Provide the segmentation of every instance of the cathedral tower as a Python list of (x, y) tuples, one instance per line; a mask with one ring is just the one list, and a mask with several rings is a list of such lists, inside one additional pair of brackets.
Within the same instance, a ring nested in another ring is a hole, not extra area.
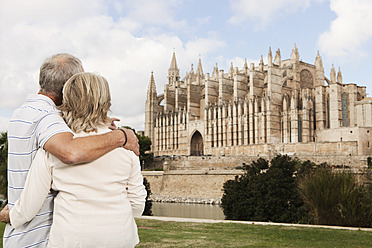
[(145, 136), (148, 136), (154, 143), (154, 136), (153, 138), (154, 132), (154, 122), (156, 111), (155, 109), (158, 104), (157, 103), (157, 95), (155, 82), (153, 74), (151, 71), (151, 75), (147, 93), (147, 97), (145, 107)]
[(176, 59), (175, 52), (173, 52), (172, 60), (170, 66), (170, 68), (168, 70), (168, 83), (171, 87), (172, 86), (176, 85), (176, 82), (178, 82), (180, 78), (179, 73), (179, 68), (178, 70)]

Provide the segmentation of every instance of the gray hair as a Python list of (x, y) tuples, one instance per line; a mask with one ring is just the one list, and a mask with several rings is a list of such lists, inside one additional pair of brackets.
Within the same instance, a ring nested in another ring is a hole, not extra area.
[(43, 63), (40, 68), (39, 83), (41, 91), (45, 93), (50, 92), (55, 93), (58, 97), (62, 97), (62, 91), (63, 87), (67, 80), (75, 74), (83, 71), (82, 62), (76, 57), (66, 53), (62, 53), (60, 54), (56, 54), (51, 57), (46, 59)]

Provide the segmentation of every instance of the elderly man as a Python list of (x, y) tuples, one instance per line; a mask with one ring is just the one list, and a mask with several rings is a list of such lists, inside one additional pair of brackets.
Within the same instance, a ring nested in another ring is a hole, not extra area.
[[(84, 71), (81, 62), (78, 58), (68, 54), (57, 54), (45, 60), (40, 69), (40, 74), (39, 78), (40, 90), (38, 94), (28, 96), (24, 104), (15, 111), (10, 121), (8, 133), (8, 205), (10, 210), (21, 195), (30, 166), (37, 150), (41, 148), (51, 153), (65, 163), (72, 164), (79, 164), (92, 161), (120, 146), (133, 151), (138, 155), (139, 151), (138, 141), (134, 133), (127, 129), (118, 129), (105, 134), (73, 139), (73, 134), (61, 117), (56, 107), (62, 103), (62, 90), (64, 84), (73, 74)], [(46, 247), (53, 216), (53, 202), (54, 196), (52, 191), (46, 199), (42, 208), (36, 217), (21, 228), (16, 230), (8, 223), (5, 229), (3, 239), (3, 246), (7, 248), (28, 247)], [(4, 221), (10, 216), (6, 209), (0, 214), (0, 220)]]

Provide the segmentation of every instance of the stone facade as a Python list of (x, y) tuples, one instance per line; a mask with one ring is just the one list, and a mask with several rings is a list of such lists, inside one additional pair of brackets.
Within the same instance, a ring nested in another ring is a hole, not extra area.
[(152, 150), (155, 156), (240, 156), (241, 158), (262, 156), (271, 157), (277, 153), (293, 155), (303, 159), (308, 159), (318, 162), (338, 161), (342, 164), (367, 167), (367, 157), (372, 156), (372, 99), (366, 97), (366, 88), (352, 83), (343, 83), (340, 68), (337, 74), (333, 65), (328, 79), (325, 75), (322, 60), (318, 52), (314, 64), (301, 62), (298, 50), (295, 44), (290, 58), (283, 61), (278, 48), (274, 60), (270, 48), (268, 54), (268, 63), (264, 64), (262, 56), (259, 65), (245, 63), (242, 69), (232, 66), (226, 73), (215, 66), (212, 74), (203, 73), (202, 64), (200, 58), (196, 72), (192, 68), (181, 81), (174, 52), (168, 72), (168, 81), (164, 88), (164, 94), (157, 94), (155, 82), (152, 72), (147, 94), (145, 120), (145, 135), (152, 139)]

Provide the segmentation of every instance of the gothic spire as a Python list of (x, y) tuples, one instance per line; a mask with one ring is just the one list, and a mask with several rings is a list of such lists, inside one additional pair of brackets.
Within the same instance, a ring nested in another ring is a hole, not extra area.
[(291, 60), (298, 62), (299, 60), (299, 54), (298, 50), (296, 46), (296, 43), (294, 43), (294, 45), (291, 56)]
[(247, 60), (246, 58), (245, 61), (244, 66), (243, 66), (245, 71), (249, 70), (248, 69)]
[(244, 71), (247, 76), (248, 74), (249, 68), (247, 63), (247, 59), (245, 59), (245, 62), (243, 67), (243, 71)]
[(198, 65), (196, 75), (198, 77), (203, 78), (204, 76), (202, 67), (201, 58), (199, 57)]
[(191, 64), (191, 67), (190, 74), (195, 74), (193, 68), (193, 64)]
[(213, 70), (212, 77), (217, 78), (218, 78), (218, 69), (217, 62)]
[(170, 66), (170, 68), (168, 70), (168, 82), (170, 85), (174, 85), (179, 79), (179, 68), (178, 70), (176, 59), (175, 52), (173, 52), (172, 60)]
[(231, 65), (229, 70), (229, 74), (233, 74), (234, 69), (233, 68), (233, 62), (231, 62)]
[(280, 67), (281, 63), (281, 57), (280, 50), (279, 48), (276, 52), (275, 59), (274, 60), (274, 64), (279, 65)]
[(332, 66), (330, 74), (330, 79), (331, 83), (335, 83), (336, 81), (336, 74), (335, 69), (333, 63)]
[(259, 64), (260, 66), (261, 64), (264, 65), (263, 58), (262, 54), (261, 57)]
[(175, 52), (173, 52), (173, 54), (171, 64), (169, 69), (177, 70), (178, 69), (176, 59)]
[(191, 64), (191, 69), (189, 75), (190, 78), (192, 82), (196, 80), (196, 78), (193, 68), (193, 64)]
[(268, 58), (268, 65), (271, 66), (272, 64), (272, 58), (273, 60), (272, 56), (271, 47), (269, 47)]
[(260, 71), (263, 71), (264, 66), (263, 57), (261, 54), (261, 58), (259, 64)]
[(156, 95), (156, 86), (153, 74), (153, 71), (151, 71), (151, 75), (149, 84), (148, 88), (148, 92), (146, 93), (151, 94), (155, 93)]
[(322, 60), (319, 53), (319, 50), (318, 50), (315, 62), (315, 65), (316, 69), (324, 71)]
[(341, 73), (340, 66), (337, 74), (337, 82), (342, 83), (343, 83), (342, 74)]

